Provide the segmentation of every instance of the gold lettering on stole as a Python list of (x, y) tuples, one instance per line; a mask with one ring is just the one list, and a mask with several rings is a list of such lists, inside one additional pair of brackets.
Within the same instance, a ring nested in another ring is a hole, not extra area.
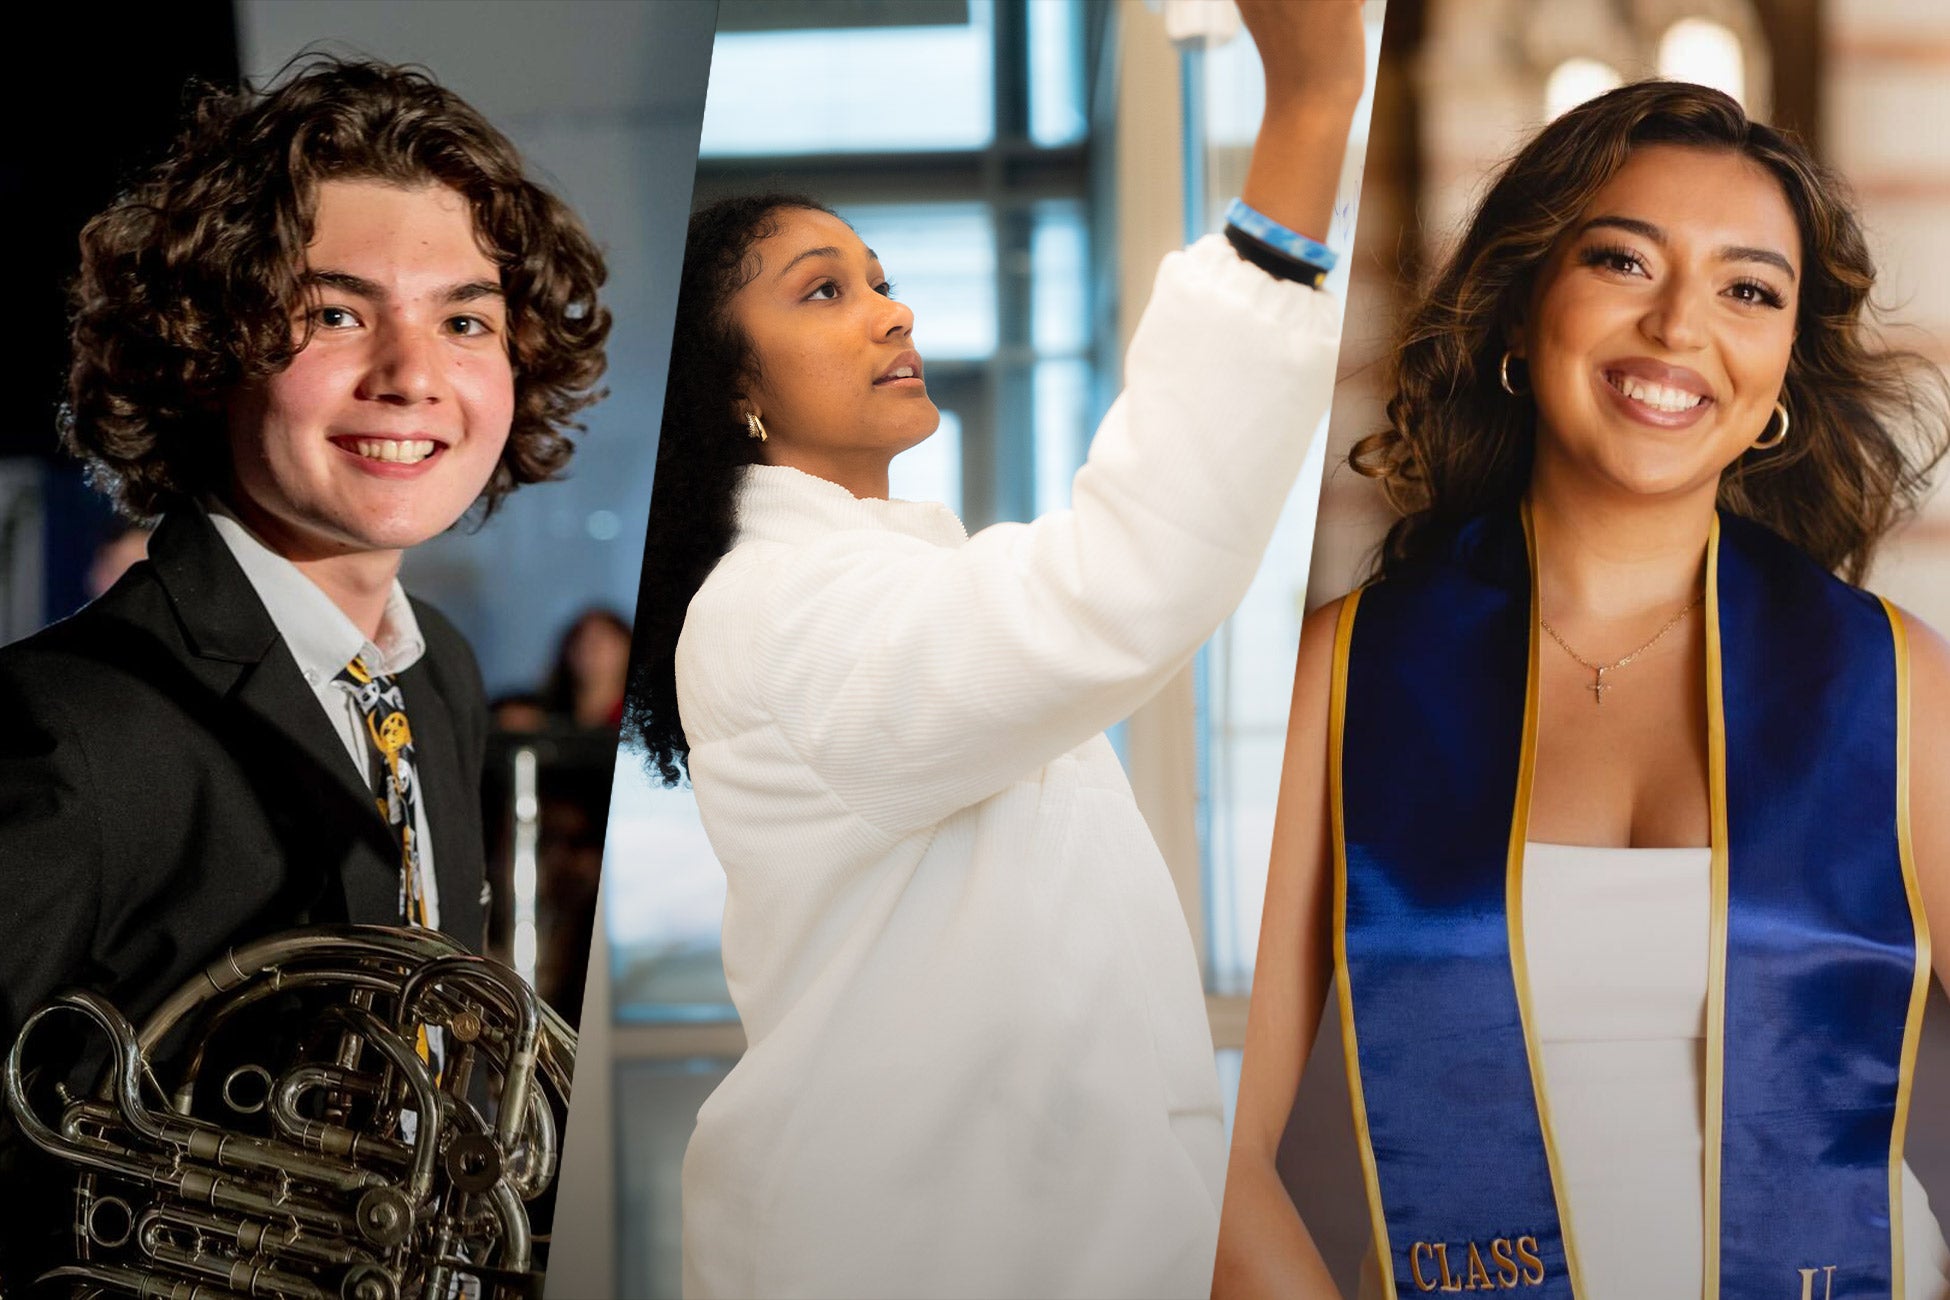
[(1512, 1243), (1506, 1238), (1497, 1238), (1491, 1242), (1491, 1255), (1499, 1274), (1497, 1285), (1502, 1289), (1512, 1289), (1519, 1284), (1519, 1269), (1512, 1252)]
[[(1516, 1238), (1494, 1238), (1488, 1245), (1488, 1264), (1482, 1247), (1475, 1241), (1458, 1242), (1460, 1276), (1450, 1268), (1447, 1242), (1413, 1242), (1409, 1254), (1410, 1271), (1416, 1288), (1422, 1292), (1452, 1292), (1507, 1289), (1540, 1285), (1546, 1275), (1537, 1240), (1533, 1235)], [(1466, 1265), (1459, 1256), (1463, 1250), (1467, 1251)]]
[(1540, 1258), (1538, 1240), (1533, 1236), (1523, 1236), (1517, 1238), (1515, 1243), (1518, 1260), (1526, 1266), (1522, 1274), (1522, 1280), (1525, 1285), (1538, 1285), (1544, 1280), (1545, 1274), (1544, 1264)]
[(1440, 1271), (1441, 1279), (1440, 1290), (1444, 1292), (1462, 1291), (1463, 1287), (1451, 1274), (1446, 1255), (1446, 1243), (1439, 1242), (1433, 1244)]
[(1802, 1281), (1801, 1300), (1814, 1300), (1814, 1280), (1817, 1273), (1825, 1273), (1825, 1286), (1823, 1300), (1832, 1300), (1832, 1289), (1833, 1275), (1837, 1266), (1831, 1265), (1824, 1268), (1802, 1268), (1797, 1270)]
[(1475, 1242), (1471, 1241), (1468, 1245), (1469, 1256), (1468, 1265), (1468, 1290), (1493, 1289), (1493, 1284)]
[(1410, 1254), (1411, 1270), (1414, 1282), (1418, 1289), (1424, 1292), (1435, 1291), (1437, 1283), (1433, 1281), (1425, 1279), (1422, 1272), (1421, 1258), (1424, 1252), (1433, 1255), (1433, 1250), (1429, 1243), (1418, 1241), (1413, 1244)]

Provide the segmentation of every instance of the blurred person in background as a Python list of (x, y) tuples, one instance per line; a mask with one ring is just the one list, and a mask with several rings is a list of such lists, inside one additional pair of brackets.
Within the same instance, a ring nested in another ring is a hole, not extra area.
[(630, 658), (632, 627), (624, 617), (612, 609), (597, 607), (585, 610), (573, 620), (560, 639), (551, 672), (540, 696), (550, 717), (580, 729), (616, 730), (622, 722)]

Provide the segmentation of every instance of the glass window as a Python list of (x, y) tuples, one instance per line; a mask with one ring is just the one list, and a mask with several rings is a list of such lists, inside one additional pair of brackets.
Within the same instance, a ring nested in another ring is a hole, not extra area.
[(966, 21), (951, 25), (721, 32), (714, 47), (700, 147), (701, 157), (980, 148), (993, 139), (993, 0), (969, 0)]
[(996, 233), (989, 207), (979, 203), (841, 205), (840, 212), (878, 256), (896, 297), (913, 308), (915, 316), (914, 344), (926, 361), (984, 359), (996, 353), (998, 336)]
[(1084, 432), (1088, 427), (1088, 408), (1093, 398), (1093, 370), (1088, 360), (1076, 358), (1040, 361), (1033, 374), (1035, 505), (1037, 515), (1070, 507), (1072, 481), (1085, 455)]
[(1049, 0), (1030, 0), (1028, 6), (1031, 140), (1038, 146), (1057, 146), (1075, 143), (1083, 139), (1088, 129), (1083, 98), (1084, 77), (1083, 6)]
[(888, 494), (896, 500), (943, 502), (959, 514), (962, 497), (962, 445), (961, 420), (957, 413), (944, 409), (941, 413), (941, 423), (935, 433), (921, 443), (896, 457), (890, 465)]
[(1078, 354), (1089, 345), (1088, 233), (1081, 204), (1049, 202), (1036, 205), (1031, 245), (1032, 273), (1032, 342), (1038, 354)]
[(620, 752), (613, 787), (603, 873), (610, 942), (615, 1020), (627, 1023), (734, 1019), (718, 947), (727, 883), (706, 839), (689, 786), (667, 790), (651, 779), (641, 755), (626, 748)]

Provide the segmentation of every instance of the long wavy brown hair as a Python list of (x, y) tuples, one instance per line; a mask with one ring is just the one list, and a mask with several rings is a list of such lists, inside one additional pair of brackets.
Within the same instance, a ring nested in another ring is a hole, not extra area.
[(1498, 364), (1551, 252), (1635, 148), (1655, 143), (1736, 152), (1777, 178), (1801, 232), (1803, 275), (1784, 398), (1792, 416), (1792, 435), (1782, 447), (1745, 454), (1721, 477), (1719, 506), (1766, 526), (1852, 581), (1861, 582), (1881, 538), (1917, 506), (1930, 472), (1950, 444), (1950, 404), (1941, 372), (1919, 355), (1885, 346), (1870, 317), (1875, 271), (1847, 186), (1791, 136), (1749, 119), (1735, 100), (1715, 90), (1679, 82), (1647, 81), (1626, 85), (1568, 111), (1544, 128), (1503, 167), (1432, 286), (1407, 316), (1395, 348), (1387, 428), (1359, 440), (1348, 459), (1352, 469), (1379, 482), (1399, 517), (1383, 541), (1375, 569), (1384, 576), (1430, 552), (1476, 514), (1513, 507), (1529, 484), (1535, 429), (1535, 406), (1502, 391)]
[(598, 399), (610, 318), (596, 297), (607, 272), (598, 249), (568, 206), (525, 176), (516, 148), (475, 110), (420, 70), (313, 55), (293, 66), (267, 91), (203, 91), (167, 157), (83, 229), (81, 270), (72, 291), (72, 361), (60, 435), (65, 448), (88, 461), (92, 478), (126, 515), (143, 520), (226, 483), (225, 402), (239, 385), (275, 374), (305, 345), (291, 325), (304, 306), (304, 252), (312, 237), (318, 183), (334, 179), (371, 179), (404, 185), (443, 183), (467, 198), (481, 243), (500, 268), (515, 372), (515, 410), (507, 446), (482, 495), (487, 512), (518, 485), (552, 477), (570, 460), (575, 414)]

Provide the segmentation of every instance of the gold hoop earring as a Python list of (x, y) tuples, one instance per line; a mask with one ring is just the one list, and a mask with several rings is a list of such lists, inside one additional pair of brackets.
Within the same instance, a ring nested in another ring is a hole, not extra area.
[(1777, 401), (1774, 408), (1779, 417), (1779, 427), (1772, 436), (1752, 443), (1752, 449), (1769, 449), (1780, 446), (1787, 438), (1790, 425), (1790, 417), (1783, 401)]
[(1518, 390), (1511, 384), (1509, 366), (1513, 356), (1513, 352), (1506, 349), (1499, 362), (1499, 381), (1503, 391), (1512, 396), (1521, 396), (1527, 394), (1528, 390)]
[(764, 443), (768, 438), (767, 432), (759, 416), (753, 412), (747, 412), (745, 419), (749, 437)]

